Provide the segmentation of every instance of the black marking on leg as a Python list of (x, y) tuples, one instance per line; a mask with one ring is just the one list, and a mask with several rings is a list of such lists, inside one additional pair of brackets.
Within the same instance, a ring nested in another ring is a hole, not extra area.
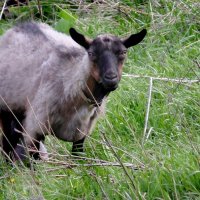
[[(1, 120), (2, 124), (2, 129), (4, 133), (2, 137), (2, 141), (3, 149), (4, 153), (9, 156), (11, 160), (14, 160), (19, 157), (20, 159), (21, 155), (21, 152), (19, 155), (15, 150), (19, 142), (20, 144), (22, 139), (23, 141), (23, 137), (21, 133), (20, 132), (22, 132), (22, 128), (21, 125), (24, 118), (24, 112), (14, 112), (14, 114), (8, 111), (5, 111), (1, 110), (0, 115)], [(7, 161), (9, 161), (9, 158), (6, 158)], [(18, 131), (15, 130), (19, 130), (19, 133)]]
[(17, 145), (14, 150), (15, 150), (14, 153), (14, 159), (17, 160), (22, 160), (22, 161), (26, 160), (27, 156), (27, 152), (25, 148), (25, 144), (23, 139), (24, 138), (20, 139), (18, 144)]
[(78, 153), (83, 153), (84, 151), (83, 143), (84, 143), (85, 138), (82, 139), (75, 142), (73, 142), (72, 151), (72, 155), (78, 156), (80, 154)]

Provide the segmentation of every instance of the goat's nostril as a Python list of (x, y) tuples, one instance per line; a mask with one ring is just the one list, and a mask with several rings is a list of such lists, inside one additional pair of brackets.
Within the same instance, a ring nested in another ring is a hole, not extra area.
[(114, 74), (106, 74), (104, 77), (105, 79), (112, 80), (117, 78), (117, 75), (113, 73)]

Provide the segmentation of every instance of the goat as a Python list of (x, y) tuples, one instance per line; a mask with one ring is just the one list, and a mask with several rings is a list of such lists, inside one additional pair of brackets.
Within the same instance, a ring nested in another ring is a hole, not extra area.
[[(69, 29), (70, 36), (57, 32), (47, 25), (42, 23), (27, 22), (16, 26), (5, 33), (0, 39), (0, 112), (4, 134), (9, 140), (12, 140), (12, 131), (9, 127), (6, 131), (6, 126), (11, 126), (12, 121), (16, 121), (11, 116), (6, 123), (6, 113), (11, 111), (15, 113), (21, 113), (16, 118), (22, 118), (18, 121), (23, 124), (23, 128), (25, 144), (29, 147), (39, 149), (47, 133), (55, 135), (59, 139), (73, 143), (72, 152), (83, 152), (83, 144), (86, 137), (91, 131), (100, 112), (105, 106), (105, 100), (108, 95), (117, 88), (121, 78), (123, 65), (128, 48), (141, 42), (145, 36), (147, 31), (144, 29), (138, 33), (122, 39), (112, 35), (106, 34), (97, 36), (94, 40), (85, 37), (73, 28)], [(3, 148), (8, 154), (12, 149), (6, 150), (7, 146), (3, 144)], [(22, 157), (20, 151), (18, 157)], [(14, 147), (16, 150), (16, 141)]]

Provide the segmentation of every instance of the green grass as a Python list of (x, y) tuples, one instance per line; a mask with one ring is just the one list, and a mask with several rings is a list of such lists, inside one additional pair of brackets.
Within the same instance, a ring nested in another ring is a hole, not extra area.
[[(149, 34), (141, 44), (130, 49), (124, 69), (124, 75), (130, 74), (142, 76), (138, 78), (131, 78), (123, 75), (119, 88), (109, 96), (106, 113), (98, 122), (92, 134), (86, 142), (86, 160), (76, 160), (70, 157), (71, 144), (64, 142), (52, 137), (47, 137), (46, 141), (48, 150), (52, 155), (51, 163), (38, 162), (35, 166), (36, 170), (32, 171), (21, 166), (11, 167), (0, 157), (0, 199), (5, 200), (45, 199), (50, 200), (75, 199), (143, 199), (152, 200), (157, 199), (200, 200), (200, 88), (199, 83), (178, 83), (173, 81), (153, 80), (151, 103), (146, 134), (144, 136), (145, 117), (147, 108), (149, 85), (150, 79), (146, 76), (176, 79), (200, 80), (200, 62), (199, 43), (200, 17), (198, 13), (200, 8), (198, 1), (190, 0), (132, 1), (128, 0), (118, 1), (111, 0), (99, 5), (87, 3), (75, 5), (69, 3), (65, 4), (61, 1), (40, 1), (43, 6), (43, 21), (50, 24), (60, 31), (67, 32), (68, 28), (73, 25), (85, 34), (92, 37), (100, 33), (107, 32), (122, 36), (139, 31), (143, 28), (147, 28)], [(0, 32), (2, 33), (18, 21), (26, 19), (42, 20), (36, 6), (38, 1), (32, 1), (31, 6), (11, 9), (15, 16), (9, 19), (0, 21)], [(119, 166), (93, 166), (97, 162), (88, 158), (103, 160), (112, 163), (119, 163)], [(137, 166), (138, 170), (128, 167), (127, 163)], [(77, 165), (72, 168), (68, 168), (66, 164)], [(148, 131), (150, 135), (146, 139)], [(84, 166), (88, 163), (92, 166)]]

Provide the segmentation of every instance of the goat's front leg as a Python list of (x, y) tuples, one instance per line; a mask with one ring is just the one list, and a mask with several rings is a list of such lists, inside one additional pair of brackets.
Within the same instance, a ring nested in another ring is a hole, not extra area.
[(84, 144), (85, 136), (84, 138), (75, 142), (73, 142), (72, 151), (72, 155), (79, 156), (80, 154), (78, 153), (84, 153), (84, 149), (83, 144)]
[(42, 120), (39, 120), (39, 118), (36, 118), (33, 113), (29, 111), (28, 113), (27, 111), (27, 116), (26, 116), (24, 124), (26, 132), (25, 143), (28, 148), (29, 148), (29, 152), (30, 156), (37, 160), (40, 159), (44, 160), (48, 159), (48, 156), (47, 151), (44, 145), (44, 143), (45, 137), (44, 132), (46, 129), (46, 127), (41, 125)]
[(31, 158), (32, 156), (35, 160), (39, 160), (43, 158), (41, 158), (41, 153), (45, 153), (46, 151), (46, 147), (45, 149), (44, 142), (45, 138), (43, 134), (42, 133), (38, 134), (36, 134), (37, 136), (35, 139), (34, 143), (33, 141), (30, 147), (30, 152)]

